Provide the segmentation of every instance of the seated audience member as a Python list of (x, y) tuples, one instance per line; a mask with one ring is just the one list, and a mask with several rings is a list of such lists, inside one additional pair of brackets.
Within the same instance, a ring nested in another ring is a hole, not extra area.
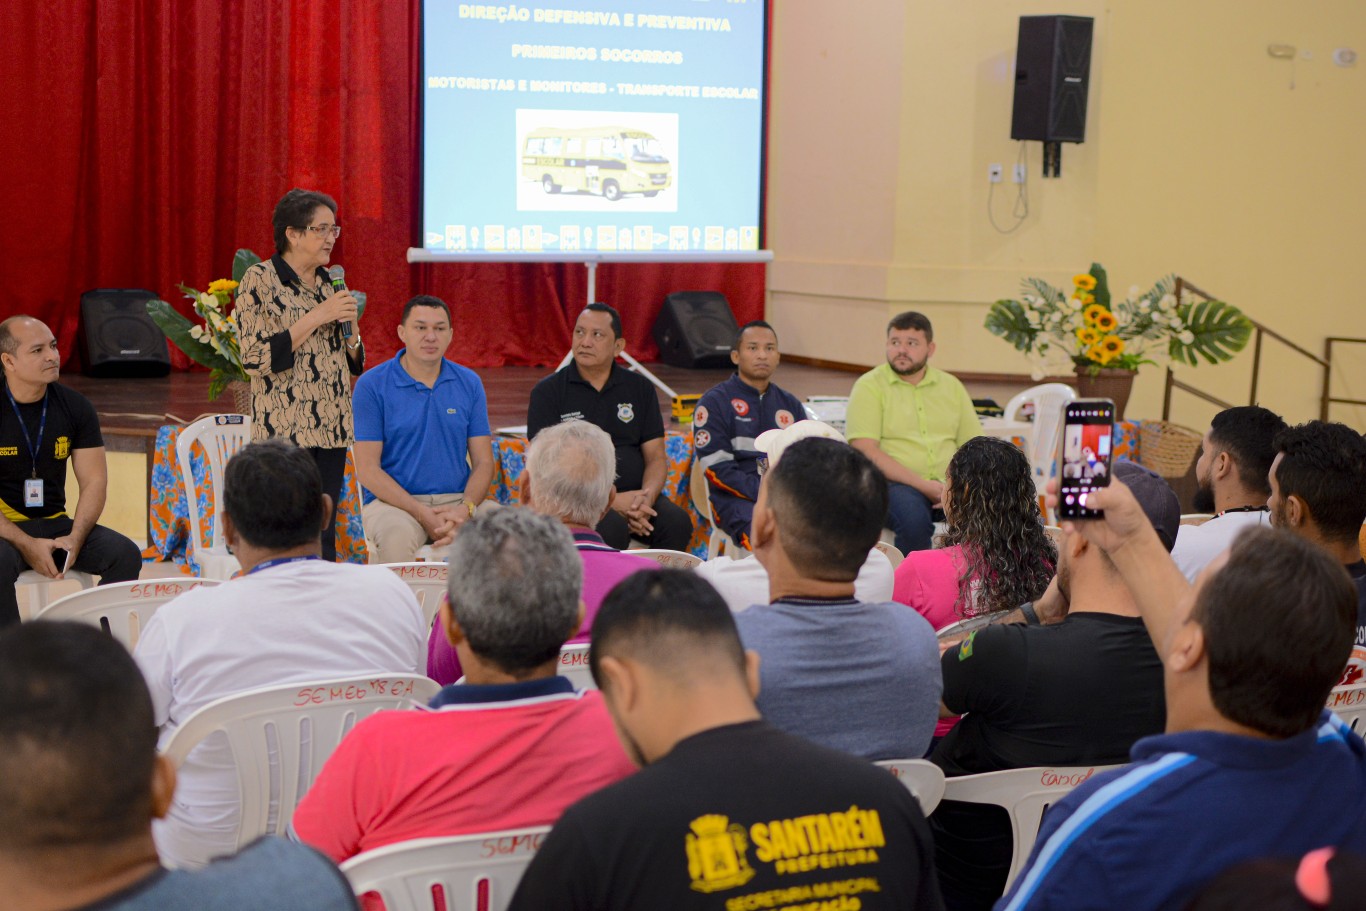
[[(88, 399), (58, 382), (61, 358), (56, 341), (46, 324), (22, 314), (0, 321), (0, 360), (8, 402), (0, 404), (0, 628), (20, 623), (15, 581), (29, 568), (50, 579), (60, 579), (67, 568), (99, 575), (102, 583), (137, 580), (143, 563), (137, 546), (128, 538), (97, 523), (105, 506), (108, 479), (105, 450), (97, 414)], [(79, 492), (73, 516), (67, 513), (66, 487), (68, 462), (74, 472)]]
[[(556, 518), (568, 527), (582, 563), (582, 598), (585, 609), (583, 622), (570, 642), (587, 642), (592, 621), (605, 594), (620, 580), (633, 572), (653, 570), (657, 566), (647, 559), (620, 552), (606, 545), (593, 528), (612, 507), (615, 456), (610, 437), (596, 426), (583, 421), (572, 421), (546, 428), (529, 444), (521, 480), (521, 502), (536, 512)], [(428, 675), (442, 685), (453, 683), (461, 677), (461, 664), (443, 629), (435, 625), (428, 641)]]
[(95, 627), (79, 623), (39, 621), (0, 633), (0, 896), (9, 911), (55, 911), (59, 909), (98, 909), (102, 911), (289, 911), (344, 911), (356, 908), (351, 889), (335, 867), (312, 850), (277, 838), (261, 838), (235, 855), (196, 872), (163, 869), (152, 835), (152, 819), (164, 816), (172, 805), (177, 773), (169, 760), (157, 754), (152, 702), (137, 665), (119, 642)]
[(891, 319), (886, 332), (886, 363), (861, 376), (854, 384), (848, 401), (846, 434), (851, 445), (873, 460), (888, 482), (890, 507), (886, 519), (896, 536), (895, 545), (904, 554), (932, 547), (933, 511), (942, 497), (944, 472), (953, 453), (961, 444), (983, 432), (968, 392), (956, 377), (928, 365), (936, 350), (931, 322), (923, 314), (908, 311)]
[[(191, 590), (162, 606), (147, 623), (134, 651), (152, 693), (156, 724), (162, 727), (161, 746), (197, 710), (220, 698), (256, 688), (370, 674), (421, 673), (425, 621), (412, 591), (389, 570), (320, 560), (320, 532), (332, 510), (315, 463), (307, 451), (279, 439), (247, 445), (229, 461), (224, 474), (224, 534), (244, 574), (221, 585)], [(162, 854), (177, 866), (195, 866), (234, 850), (239, 817), (237, 786), (227, 740), (213, 737), (192, 751), (179, 771), (180, 789), (168, 815), (153, 828)]]
[(887, 503), (886, 482), (869, 459), (850, 446), (830, 439), (799, 439), (787, 446), (785, 438), (800, 424), (760, 442), (770, 461), (755, 508), (751, 537), (755, 554), (769, 575), (769, 604), (755, 605), (735, 616), (742, 642), (761, 657), (760, 711), (774, 727), (871, 760), (923, 757), (937, 721), (941, 686), (935, 634), (924, 618), (896, 603), (863, 603), (855, 598), (854, 580), (880, 533)]
[(1353, 650), (1340, 685), (1366, 683), (1366, 566), (1360, 546), (1362, 526), (1366, 519), (1366, 439), (1343, 424), (1314, 421), (1283, 430), (1275, 439), (1276, 455), (1268, 475), (1271, 494), (1268, 502), (1272, 525), (1289, 531), (1315, 544), (1344, 566), (1356, 585), (1357, 615)]
[(941, 909), (930, 859), (931, 843), (918, 803), (890, 774), (869, 764), (778, 730), (762, 719), (753, 700), (759, 686), (758, 657), (742, 650), (731, 612), (706, 582), (683, 570), (631, 575), (609, 594), (599, 613), (590, 664), (622, 741), (643, 770), (570, 806), (544, 841), (512, 897), (511, 911), (621, 911), (801, 907), (888, 909)]
[(612, 723), (597, 691), (575, 692), (567, 678), (556, 676), (561, 646), (579, 627), (582, 570), (569, 533), (559, 522), (524, 509), (502, 509), (468, 522), (452, 544), (449, 600), (441, 606), (440, 625), (461, 659), (466, 682), (445, 687), (431, 702), (431, 711), (384, 711), (364, 719), (341, 742), (298, 807), (291, 823), (294, 835), (339, 862), (359, 853), (399, 841), (550, 824), (573, 801), (629, 775), (635, 769), (612, 734)]
[[(737, 560), (724, 555), (696, 567), (695, 572), (713, 585), (734, 613), (756, 604), (769, 603), (769, 578), (763, 566), (752, 554)], [(855, 580), (855, 598), (867, 602), (884, 602), (893, 599), (893, 572), (890, 560), (875, 548), (870, 550)], [(764, 440), (764, 446), (774, 445), (769, 442), (781, 438), (783, 445), (810, 437), (826, 438), (844, 442), (843, 436), (830, 425), (814, 420), (803, 420), (790, 425), (786, 430), (767, 430), (756, 438), (756, 453), (761, 457), (755, 461), (767, 463), (775, 459), (771, 452), (758, 449), (758, 440)]]
[(1013, 608), (1042, 596), (1053, 575), (1057, 560), (1057, 549), (1044, 529), (1029, 461), (1017, 447), (1006, 441), (984, 436), (968, 440), (954, 455), (946, 472), (944, 502), (947, 529), (940, 549), (911, 552), (895, 571), (894, 601), (913, 607), (937, 630), (963, 619)]
[(694, 531), (689, 514), (663, 494), (668, 469), (664, 428), (655, 387), (646, 378), (615, 363), (625, 347), (620, 318), (615, 309), (602, 303), (591, 303), (580, 313), (573, 330), (571, 363), (536, 384), (529, 399), (527, 437), (533, 440), (544, 428), (576, 418), (597, 425), (611, 436), (615, 447), (618, 490), (610, 512), (598, 523), (597, 531), (614, 549), (625, 550), (634, 536), (653, 548), (685, 551)]
[[(1165, 720), (1161, 663), (1135, 603), (1108, 556), (1078, 533), (1065, 533), (1059, 557), (1058, 587), (1069, 609), (1061, 622), (1047, 626), (1001, 623), (972, 632), (960, 644), (950, 647), (942, 658), (945, 712), (965, 715), (937, 746), (930, 759), (951, 777), (1037, 766), (1124, 764), (1135, 741), (1162, 732)], [(948, 909), (988, 909), (1004, 890), (1013, 852), (1012, 828), (1006, 810), (995, 806), (948, 801), (941, 803), (931, 817), (941, 889)], [(1117, 462), (1113, 477), (1129, 483), (1148, 522), (1168, 540), (1176, 535), (1180, 513), (1178, 499), (1164, 480), (1137, 463)]]
[(1269, 410), (1256, 406), (1241, 406), (1227, 409), (1216, 415), (1204, 436), (1196, 466), (1197, 489), (1193, 504), (1197, 512), (1216, 514), (1213, 518), (1200, 525), (1183, 526), (1171, 555), (1189, 581), (1193, 581), (1203, 567), (1232, 544), (1233, 539), (1245, 528), (1267, 522), (1270, 491), (1267, 476), (1276, 451), (1273, 444), (1276, 435), (1286, 427), (1285, 421)]
[(1358, 854), (1366, 847), (1366, 744), (1323, 707), (1351, 649), (1356, 605), (1352, 586), (1340, 563), (1308, 542), (1272, 528), (1246, 528), (1228, 551), (1206, 566), (1193, 589), (1167, 554), (1130, 490), (1118, 479), (1091, 494), (1091, 505), (1104, 511), (1104, 519), (1076, 523), (1072, 530), (1106, 551), (1133, 596), (1162, 661), (1167, 713), (1166, 733), (1135, 743), (1129, 767), (1093, 776), (1048, 810), (1030, 859), (998, 909), (1137, 910), (1181, 908), (1212, 878), (1238, 862), (1269, 856), (1295, 856), (1326, 845)]
[(357, 476), (363, 488), (363, 517), (373, 563), (409, 562), (426, 543), (444, 547), (487, 496), (494, 469), (486, 396), (480, 378), (471, 370), (444, 357), (452, 339), (451, 315), (446, 302), (429, 295), (418, 295), (405, 304), (397, 331), (405, 347), (389, 360), (363, 373), (356, 382), (353, 398), (356, 439), (354, 453)]
[(706, 473), (713, 521), (740, 546), (748, 548), (749, 525), (759, 485), (759, 463), (764, 455), (754, 447), (754, 440), (766, 431), (784, 428), (805, 417), (805, 409), (797, 398), (770, 381), (780, 359), (776, 334), (768, 323), (758, 319), (741, 327), (735, 339), (730, 356), (737, 369), (734, 375), (706, 392), (700, 399), (693, 418), (695, 457)]
[(1260, 911), (1357, 911), (1366, 906), (1366, 860), (1360, 856), (1341, 853), (1332, 847), (1324, 847), (1311, 851), (1296, 860), (1259, 860), (1238, 864), (1220, 874), (1186, 907), (1186, 911), (1245, 911), (1254, 907)]

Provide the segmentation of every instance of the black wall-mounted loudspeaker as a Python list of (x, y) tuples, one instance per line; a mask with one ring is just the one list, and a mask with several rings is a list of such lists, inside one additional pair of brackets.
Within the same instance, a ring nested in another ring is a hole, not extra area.
[(1020, 16), (1016, 60), (1016, 75), (1011, 133), (1012, 140), (1084, 143), (1093, 28), (1093, 19), (1088, 16)]
[(88, 376), (105, 378), (122, 377), (161, 377), (170, 374), (170, 363), (167, 339), (162, 331), (147, 313), (145, 303), (158, 297), (155, 293), (142, 289), (94, 289), (81, 295), (80, 344), (83, 373)]
[(739, 327), (724, 295), (708, 291), (674, 292), (667, 296), (660, 314), (654, 325), (652, 335), (659, 348), (661, 361), (672, 366), (694, 368), (731, 366), (730, 352)]

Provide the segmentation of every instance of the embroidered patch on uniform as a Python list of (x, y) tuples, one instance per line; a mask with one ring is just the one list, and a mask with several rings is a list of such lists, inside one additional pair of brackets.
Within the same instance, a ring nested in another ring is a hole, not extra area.
[(453, 408), (449, 408), (445, 411), (448, 415), (452, 415), (457, 414), (457, 409)]
[(963, 661), (972, 656), (973, 652), (973, 641), (977, 633), (975, 630), (960, 644), (958, 651), (958, 660)]
[(794, 419), (792, 414), (786, 410), (779, 410), (775, 415), (775, 421), (778, 428), (785, 428), (792, 424)]
[(749, 404), (740, 398), (735, 398), (731, 400), (731, 404), (736, 414), (743, 417), (747, 415), (749, 411)]
[(64, 435), (58, 437), (55, 442), (54, 453), (54, 457), (59, 460), (67, 458), (70, 452), (70, 438)]
[(697, 430), (695, 434), (694, 442), (695, 448), (704, 448), (710, 444), (710, 435), (708, 431), (704, 430)]
[(634, 419), (634, 411), (632, 403), (622, 403), (618, 405), (617, 414), (618, 419), (624, 423), (628, 423)]
[(728, 816), (717, 814), (709, 814), (694, 819), (685, 838), (686, 855), (692, 890), (706, 894), (731, 889), (744, 885), (756, 875), (746, 856), (749, 842), (745, 828), (738, 823), (731, 823)]
[(706, 424), (708, 417), (708, 412), (704, 406), (699, 406), (695, 409), (693, 422), (695, 427), (701, 427)]

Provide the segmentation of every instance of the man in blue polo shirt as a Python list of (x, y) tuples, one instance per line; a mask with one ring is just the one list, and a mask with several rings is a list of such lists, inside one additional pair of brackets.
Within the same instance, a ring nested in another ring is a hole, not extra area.
[(391, 359), (363, 373), (354, 389), (355, 463), (364, 498), (363, 517), (374, 563), (410, 562), (423, 544), (448, 545), (459, 526), (470, 518), (486, 495), (494, 472), (485, 391), (476, 373), (443, 357), (453, 337), (449, 308), (441, 299), (421, 294), (405, 304), (397, 334), (406, 346)]
[(1122, 909), (1137, 911), (1183, 907), (1210, 879), (1239, 862), (1273, 856), (1297, 857), (1325, 845), (1360, 854), (1366, 850), (1366, 744), (1323, 707), (1353, 645), (1356, 595), (1345, 569), (1323, 550), (1289, 533), (1261, 527), (1247, 529), (1190, 584), (1167, 553), (1129, 489), (1118, 478), (1091, 496), (1105, 519), (1073, 523), (1077, 532), (1109, 555), (1136, 602), (1164, 666), (1167, 718), (1165, 733), (1137, 741), (1131, 752), (1133, 765), (1091, 778), (1047, 812), (1032, 856), (996, 909)]

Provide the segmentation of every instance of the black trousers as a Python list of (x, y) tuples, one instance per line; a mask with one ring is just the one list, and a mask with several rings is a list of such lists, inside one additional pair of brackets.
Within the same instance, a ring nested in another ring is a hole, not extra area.
[[(137, 580), (142, 566), (141, 552), (129, 538), (97, 524), (90, 532), (70, 568), (99, 576), (101, 584)], [(0, 628), (20, 623), (15, 582), (22, 572), (30, 568), (20, 551), (7, 542), (0, 541)], [(74, 524), (72, 518), (29, 519), (19, 524), (20, 529), (33, 538), (53, 539), (69, 534)]]
[[(676, 505), (661, 493), (652, 505), (657, 514), (652, 520), (653, 531), (648, 538), (643, 539), (650, 548), (685, 551), (693, 533), (692, 522), (686, 511)], [(629, 547), (631, 538), (629, 527), (624, 517), (612, 509), (595, 528), (606, 544), (618, 550), (624, 550)]]
[(321, 475), (323, 492), (331, 498), (333, 506), (331, 514), (325, 519), (321, 537), (321, 555), (324, 560), (331, 562), (336, 561), (335, 521), (343, 484), (347, 450), (343, 448), (308, 448)]

